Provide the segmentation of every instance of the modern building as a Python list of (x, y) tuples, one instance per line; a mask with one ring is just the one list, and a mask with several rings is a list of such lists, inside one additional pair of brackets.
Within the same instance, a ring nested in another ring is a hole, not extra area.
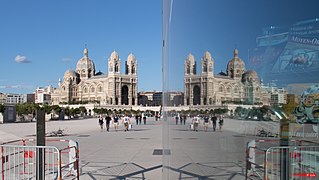
[(287, 102), (287, 93), (288, 95), (287, 91), (283, 88), (278, 88), (276, 89), (270, 93), (270, 104), (273, 105), (279, 105), (286, 104)]
[(209, 52), (207, 50), (201, 60), (201, 71), (198, 75), (196, 71), (197, 62), (192, 54), (188, 55), (184, 65), (184, 105), (189, 106), (200, 105), (204, 106), (228, 104), (258, 104), (262, 103), (262, 91), (259, 79), (257, 73), (253, 70), (246, 70), (245, 63), (238, 56), (238, 50), (234, 49), (234, 57), (228, 62), (227, 66), (226, 73), (222, 72), (218, 74), (214, 74), (214, 60)]
[(7, 94), (6, 97), (6, 104), (19, 104), (26, 103), (27, 101), (27, 94)]
[(55, 91), (53, 90), (55, 89), (51, 86), (47, 86), (49, 87), (40, 87), (35, 90), (34, 95), (34, 102), (37, 103), (43, 104), (44, 103), (51, 104), (51, 92)]
[(92, 102), (97, 103), (100, 105), (137, 105), (137, 87), (138, 83), (137, 70), (137, 61), (132, 53), (128, 55), (125, 65), (125, 74), (121, 74), (121, 59), (116, 51), (112, 52), (108, 60), (108, 73), (106, 74), (99, 72), (95, 73), (95, 66), (93, 61), (89, 57), (87, 48), (85, 48), (83, 57), (79, 59), (76, 66), (76, 70), (67, 70), (64, 75), (63, 81), (59, 80), (58, 88), (51, 93), (52, 104), (57, 104), (66, 103), (70, 104)]
[(158, 106), (162, 105), (162, 92), (156, 91), (142, 91), (138, 93), (138, 99), (139, 105), (148, 106)]

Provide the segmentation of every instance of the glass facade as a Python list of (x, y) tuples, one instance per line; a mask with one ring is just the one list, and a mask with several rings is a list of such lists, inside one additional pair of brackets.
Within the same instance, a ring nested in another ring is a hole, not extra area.
[[(259, 176), (263, 179), (271, 177), (275, 170), (264, 166), (268, 162), (267, 157), (267, 148), (276, 147), (285, 149), (302, 145), (318, 145), (318, 132), (319, 102), (318, 98), (319, 84), (317, 61), (319, 61), (318, 49), (319, 13), (313, 8), (319, 5), (316, 1), (301, 2), (297, 1), (247, 1), (243, 2), (227, 1), (163, 0), (163, 122), (163, 179), (244, 179), (254, 175)], [(295, 176), (306, 175), (302, 173), (319, 173), (314, 167), (318, 165), (318, 161), (310, 166), (314, 168), (309, 172), (305, 169), (306, 160), (298, 160), (298, 169), (291, 155), (290, 150), (279, 150), (281, 154), (278, 163), (279, 174), (275, 179), (291, 179)], [(169, 95), (181, 91), (181, 103), (173, 103)], [(262, 149), (260, 155), (249, 153), (252, 147)], [(318, 160), (319, 156), (314, 155), (314, 159)], [(272, 170), (261, 171), (267, 168)]]

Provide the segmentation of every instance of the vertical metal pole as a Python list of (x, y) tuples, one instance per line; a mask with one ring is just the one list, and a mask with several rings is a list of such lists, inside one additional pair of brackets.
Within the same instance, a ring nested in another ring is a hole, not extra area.
[[(37, 110), (37, 116), (36, 114), (37, 120), (36, 118), (37, 134), (36, 132), (37, 140), (37, 146), (45, 146), (45, 111), (41, 109), (42, 110)], [(37, 154), (37, 180), (44, 180), (45, 178), (44, 174), (45, 168), (45, 149), (43, 148), (39, 148), (38, 151), (39, 151)]]
[(249, 142), (247, 142), (246, 147), (246, 169), (245, 180), (247, 180), (248, 176), (248, 169), (249, 165), (248, 167), (249, 159), (249, 144), (248, 146)]
[[(289, 152), (289, 148), (281, 148), (280, 159), (280, 179), (283, 180), (288, 180), (289, 178), (289, 156), (288, 158)], [(284, 118), (280, 120), (280, 146), (284, 147), (288, 147), (289, 145), (289, 122), (287, 118)]]
[(2, 180), (5, 180), (4, 171), (5, 173), (4, 166), (5, 161), (4, 157), (5, 159), (4, 152), (4, 148), (2, 145), (1, 149), (2, 157)]

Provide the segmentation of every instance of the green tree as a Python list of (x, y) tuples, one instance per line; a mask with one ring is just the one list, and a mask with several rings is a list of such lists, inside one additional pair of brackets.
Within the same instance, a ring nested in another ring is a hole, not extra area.
[(80, 110), (82, 115), (84, 114), (87, 115), (87, 110), (84, 106), (80, 106), (79, 109)]
[(2, 104), (0, 104), (0, 113), (4, 113), (5, 110), (5, 106)]

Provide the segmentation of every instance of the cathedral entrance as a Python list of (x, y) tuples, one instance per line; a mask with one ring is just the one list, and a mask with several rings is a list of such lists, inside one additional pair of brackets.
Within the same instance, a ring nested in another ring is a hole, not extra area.
[(196, 85), (195, 87), (194, 85), (193, 92), (193, 105), (200, 105), (200, 87)]
[(121, 105), (128, 105), (128, 88), (125, 84), (123, 87), (122, 85), (121, 94), (121, 101), (122, 99)]

